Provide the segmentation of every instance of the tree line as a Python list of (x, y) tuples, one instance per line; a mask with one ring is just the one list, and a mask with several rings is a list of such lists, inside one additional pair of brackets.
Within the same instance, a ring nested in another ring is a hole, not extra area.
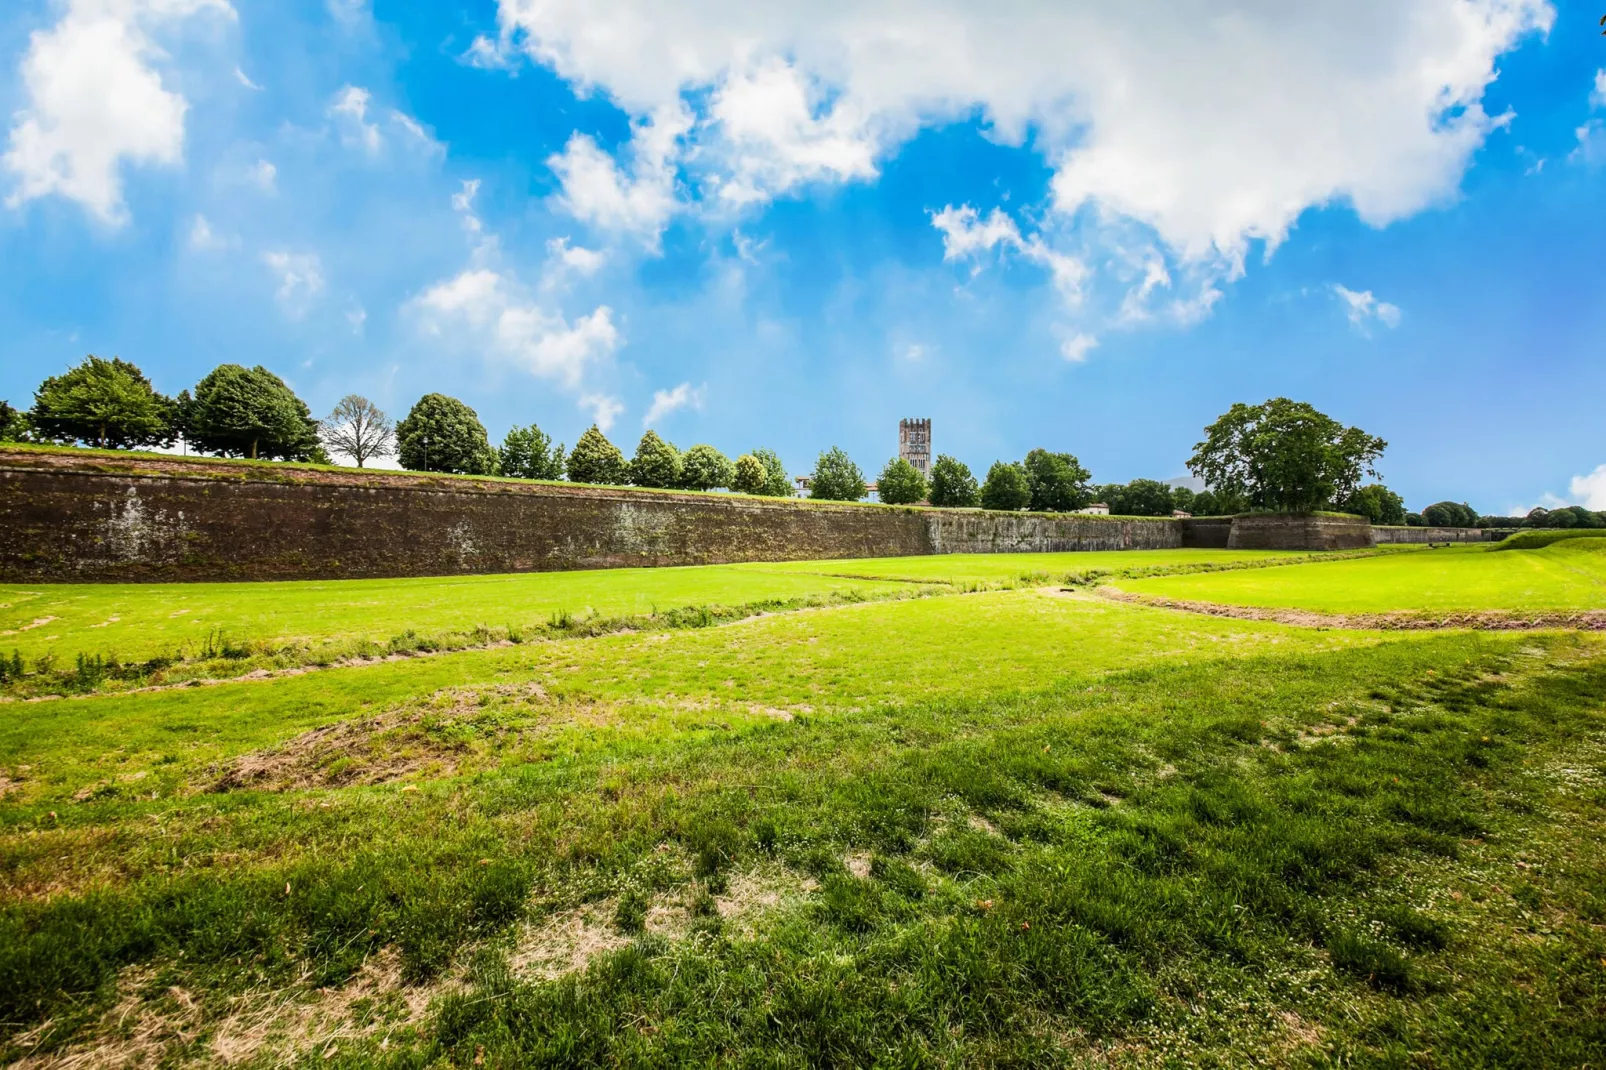
[[(495, 448), (474, 410), (456, 398), (433, 392), (419, 399), (398, 423), (360, 395), (347, 395), (322, 420), (276, 375), (264, 368), (224, 363), (177, 397), (165, 397), (131, 362), (90, 356), (63, 374), (43, 380), (26, 412), (0, 401), (0, 441), (40, 441), (118, 449), (172, 446), (181, 440), (197, 452), (230, 457), (331, 463), (330, 451), (363, 465), (391, 455), (407, 470), (706, 491), (722, 489), (763, 496), (792, 496), (795, 489), (775, 451), (757, 448), (732, 460), (712, 445), (699, 443), (683, 451), (648, 429), (629, 458), (593, 424), (569, 451), (535, 425), (513, 427)], [(1277, 397), (1259, 405), (1237, 404), (1210, 425), (1187, 465), (1208, 489), (1197, 491), (1145, 478), (1122, 484), (1097, 484), (1075, 455), (1038, 448), (1018, 461), (996, 461), (980, 482), (965, 463), (939, 454), (928, 478), (902, 457), (888, 460), (875, 481), (881, 502), (1009, 511), (1074, 512), (1102, 502), (1115, 515), (1164, 517), (1180, 511), (1202, 516), (1257, 512), (1309, 512), (1328, 509), (1364, 516), (1375, 524), (1447, 527), (1606, 527), (1606, 514), (1577, 507), (1533, 510), (1526, 518), (1481, 515), (1464, 503), (1442, 502), (1408, 513), (1401, 497), (1379, 482), (1363, 483), (1388, 444), (1380, 438), (1334, 420), (1308, 404)], [(812, 499), (858, 501), (869, 492), (863, 471), (842, 449), (834, 447), (821, 453), (807, 481)]]

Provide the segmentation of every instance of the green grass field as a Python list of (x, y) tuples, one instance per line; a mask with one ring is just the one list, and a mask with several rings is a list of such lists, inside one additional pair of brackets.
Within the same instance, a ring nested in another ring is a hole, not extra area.
[[(1261, 580), (1343, 591), (1360, 568), (1384, 568), (1398, 610), (1462, 559), (1518, 557), (1434, 551), (1278, 566), (1244, 554), (1066, 555), (812, 563), (393, 583), (229, 585), (168, 589), (246, 643), (468, 629), (515, 603), (534, 628), (560, 610), (641, 620), (601, 635), (550, 627), (517, 641), (355, 664), (303, 662), (238, 679), (0, 705), (0, 1058), (28, 1065), (445, 1066), (1589, 1066), (1606, 1046), (1606, 640), (1587, 632), (1376, 632), (1236, 620), (1112, 602), (1061, 579), (1242, 567), (1120, 585)], [(97, 613), (163, 621), (156, 587), (28, 588), (66, 605), (55, 642), (92, 650)], [(146, 648), (198, 640), (177, 623)], [(694, 610), (736, 604), (770, 609), (736, 616)], [(1511, 583), (1485, 577), (1487, 589), (1522, 604)]]
[(1305, 609), (1327, 613), (1443, 612), (1488, 610), (1508, 612), (1606, 610), (1606, 540), (1572, 539), (1535, 549), (1497, 550), (1492, 546), (1458, 546), (1413, 553), (1263, 569), (1119, 581), (1121, 590), (1170, 598), (1248, 606)]

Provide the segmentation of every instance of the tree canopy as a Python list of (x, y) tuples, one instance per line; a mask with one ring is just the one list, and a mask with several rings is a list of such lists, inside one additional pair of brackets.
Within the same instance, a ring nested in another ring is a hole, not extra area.
[(1112, 515), (1137, 516), (1170, 516), (1174, 509), (1178, 508), (1172, 487), (1153, 479), (1137, 479), (1125, 484), (1108, 484), (1098, 488), (1099, 500), (1107, 505)]
[(628, 465), (620, 450), (606, 438), (594, 423), (579, 439), (567, 462), (569, 478), (572, 482), (599, 485), (621, 485), (627, 481)]
[(1344, 500), (1359, 484), (1363, 475), (1376, 475), (1375, 462), (1387, 446), (1385, 441), (1354, 427), (1346, 427), (1307, 404), (1276, 397), (1256, 406), (1239, 403), (1205, 429), (1206, 439), (1197, 444), (1187, 467), (1213, 490), (1244, 498), (1253, 509), (1286, 512), (1311, 512)]
[(796, 493), (796, 488), (778, 454), (772, 450), (761, 448), (752, 451), (752, 455), (764, 466), (766, 473), (766, 489), (761, 492), (767, 496), (782, 497), (793, 497)]
[(986, 510), (1017, 511), (1025, 508), (1031, 503), (1031, 487), (1025, 467), (1018, 463), (998, 461), (991, 466), (980, 493), (981, 506)]
[(819, 455), (810, 483), (810, 497), (823, 500), (858, 501), (867, 495), (867, 486), (860, 469), (842, 449), (833, 447)]
[(980, 498), (977, 483), (968, 466), (948, 455), (939, 455), (933, 465), (931, 478), (930, 501), (932, 505), (944, 507), (973, 507), (979, 504)]
[(563, 476), (566, 464), (563, 444), (553, 445), (551, 438), (532, 423), (527, 427), (515, 426), (510, 429), (498, 451), (499, 474), (517, 478), (545, 480), (560, 480)]
[(1089, 483), (1091, 475), (1072, 454), (1051, 452), (1040, 448), (1029, 451), (1023, 463), (1030, 489), (1030, 508), (1035, 511), (1054, 512), (1070, 512), (1083, 508), (1092, 501), (1092, 493)]
[(318, 426), (307, 407), (280, 378), (260, 365), (249, 369), (235, 363), (218, 366), (197, 384), (192, 395), (186, 390), (177, 400), (178, 420), (187, 441), (199, 451), (223, 456), (292, 460), (316, 460), (324, 457)]
[(926, 481), (918, 469), (901, 456), (887, 462), (877, 479), (877, 494), (883, 503), (896, 505), (915, 504), (925, 500), (929, 489)]
[(1339, 503), (1339, 510), (1366, 517), (1373, 524), (1398, 526), (1405, 524), (1406, 512), (1403, 498), (1381, 484), (1369, 484), (1358, 488)]
[(705, 491), (732, 486), (734, 479), (734, 469), (731, 461), (719, 449), (707, 444), (696, 444), (686, 451), (682, 458), (680, 485), (688, 489)]
[(437, 393), (429, 393), (419, 399), (395, 429), (399, 459), (403, 468), (415, 471), (431, 471), (478, 475), (496, 474), (497, 455), (490, 445), (486, 431), (473, 409), (458, 399)]
[(647, 430), (641, 438), (629, 468), (630, 483), (643, 487), (666, 488), (678, 487), (681, 481), (683, 462), (680, 452), (671, 444), (664, 440), (654, 430)]
[(333, 452), (352, 458), (361, 469), (366, 461), (376, 457), (391, 456), (395, 451), (394, 427), (388, 416), (371, 401), (359, 395), (351, 394), (343, 398), (321, 423), (321, 431), (324, 441)]
[(35, 393), (35, 401), (29, 417), (34, 432), (47, 439), (66, 443), (80, 441), (102, 448), (130, 448), (155, 445), (170, 445), (175, 438), (173, 401), (155, 391), (147, 378), (136, 365), (116, 357), (109, 361), (92, 355), (60, 376), (47, 377)]
[(1478, 513), (1467, 504), (1450, 501), (1442, 501), (1428, 506), (1421, 511), (1426, 527), (1475, 527), (1478, 522)]
[(765, 495), (768, 481), (768, 472), (761, 460), (752, 453), (745, 453), (738, 457), (734, 465), (731, 489), (744, 494)]

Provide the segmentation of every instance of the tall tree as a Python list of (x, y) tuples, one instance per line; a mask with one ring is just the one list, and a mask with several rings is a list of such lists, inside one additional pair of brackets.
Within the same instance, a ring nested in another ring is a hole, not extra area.
[(5, 401), (0, 400), (0, 443), (26, 441), (29, 435), (29, 426), (26, 414), (18, 410)]
[(865, 497), (867, 488), (862, 472), (846, 453), (837, 446), (820, 454), (810, 480), (810, 498), (824, 500), (857, 501)]
[(491, 475), (497, 472), (497, 455), (490, 445), (486, 431), (473, 409), (458, 399), (437, 393), (429, 393), (419, 399), (395, 429), (399, 459), (403, 468), (414, 471), (431, 471), (478, 475)]
[(620, 450), (605, 437), (594, 423), (579, 439), (567, 462), (568, 476), (572, 482), (599, 485), (623, 485), (628, 479), (628, 465)]
[(998, 461), (991, 466), (981, 490), (981, 504), (984, 509), (1003, 511), (1020, 511), (1031, 503), (1031, 488), (1026, 469), (1019, 463)]
[(791, 497), (796, 495), (796, 488), (778, 454), (772, 450), (760, 448), (752, 451), (752, 455), (764, 466), (766, 473), (765, 489), (761, 493), (767, 496), (782, 497)]
[(1054, 512), (1070, 512), (1082, 508), (1091, 502), (1090, 474), (1071, 453), (1052, 453), (1044, 449), (1032, 449), (1023, 462), (1030, 488), (1030, 508), (1035, 511)]
[(394, 426), (386, 414), (368, 399), (359, 395), (351, 394), (343, 398), (321, 423), (322, 437), (329, 449), (353, 459), (360, 469), (367, 461), (377, 457), (392, 456), (395, 452)]
[(980, 499), (978, 485), (968, 466), (948, 455), (939, 455), (933, 464), (930, 485), (930, 501), (933, 506), (962, 508), (978, 506)]
[(1365, 517), (1373, 524), (1397, 526), (1404, 525), (1406, 512), (1403, 498), (1381, 484), (1370, 484), (1358, 488), (1347, 496), (1339, 505), (1340, 510)]
[(768, 472), (761, 460), (752, 453), (745, 453), (738, 457), (734, 465), (731, 489), (740, 493), (754, 495), (763, 495), (767, 493)]
[(1354, 427), (1346, 427), (1307, 404), (1277, 397), (1259, 405), (1237, 404), (1205, 429), (1206, 435), (1188, 462), (1189, 469), (1212, 489), (1243, 497), (1253, 509), (1287, 512), (1311, 512), (1347, 498), (1365, 474), (1376, 475), (1375, 463), (1387, 446), (1385, 441)]
[(1107, 504), (1112, 514), (1130, 516), (1169, 516), (1176, 507), (1171, 487), (1158, 481), (1149, 479), (1138, 479), (1124, 485), (1111, 484), (1099, 488), (1099, 499)]
[(654, 430), (647, 430), (640, 440), (629, 469), (630, 482), (638, 486), (661, 488), (677, 487), (680, 483), (683, 462), (679, 450), (663, 439)]
[(1452, 501), (1442, 501), (1431, 505), (1421, 510), (1426, 525), (1434, 527), (1471, 527), (1477, 525), (1478, 513), (1465, 503), (1456, 503)]
[(918, 469), (901, 456), (887, 462), (877, 479), (877, 493), (882, 503), (895, 505), (919, 503), (925, 499), (929, 491), (928, 484)]
[(92, 355), (60, 376), (47, 377), (36, 392), (30, 419), (33, 429), (44, 438), (67, 442), (82, 441), (101, 448), (126, 448), (155, 445), (169, 445), (174, 439), (174, 402), (155, 391), (147, 378), (136, 365), (116, 357), (109, 361)]
[(562, 479), (565, 468), (564, 446), (560, 443), (554, 446), (550, 437), (532, 423), (527, 427), (514, 426), (510, 429), (498, 451), (500, 475), (511, 477), (553, 481)]
[(193, 396), (187, 390), (178, 397), (177, 408), (184, 436), (198, 451), (224, 456), (293, 460), (314, 460), (323, 457), (318, 424), (307, 407), (280, 378), (260, 365), (249, 369), (235, 363), (218, 366), (195, 386)]
[(731, 486), (734, 480), (734, 469), (730, 460), (720, 451), (711, 445), (697, 444), (687, 450), (682, 459), (680, 486), (691, 490), (707, 491)]

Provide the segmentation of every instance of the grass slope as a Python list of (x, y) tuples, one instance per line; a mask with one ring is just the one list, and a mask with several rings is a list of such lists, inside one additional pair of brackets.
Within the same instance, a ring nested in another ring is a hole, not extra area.
[(1424, 612), (1494, 610), (1517, 612), (1537, 610), (1596, 610), (1606, 608), (1606, 542), (1585, 539), (1562, 542), (1537, 550), (1497, 551), (1481, 546), (1453, 547), (1410, 554), (1241, 571), (1120, 581), (1121, 590), (1169, 598), (1247, 606), (1302, 609), (1333, 613)]
[(1192, 568), (1257, 566), (1280, 561), (1306, 560), (1318, 555), (1303, 553), (1198, 549), (1172, 549), (1044, 553), (950, 554), (897, 558), (824, 560), (740, 565), (743, 569), (956, 584), (1034, 582), (1060, 582), (1066, 577)]

